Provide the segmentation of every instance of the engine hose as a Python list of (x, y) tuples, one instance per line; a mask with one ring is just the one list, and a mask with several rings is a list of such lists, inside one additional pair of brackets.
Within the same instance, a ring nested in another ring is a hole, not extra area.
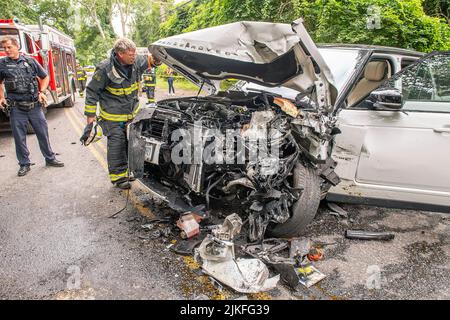
[(224, 173), (221, 177), (208, 187), (208, 188), (205, 195), (206, 197), (206, 208), (210, 209), (209, 208), (209, 193), (211, 189), (215, 186), (224, 178), (225, 174)]

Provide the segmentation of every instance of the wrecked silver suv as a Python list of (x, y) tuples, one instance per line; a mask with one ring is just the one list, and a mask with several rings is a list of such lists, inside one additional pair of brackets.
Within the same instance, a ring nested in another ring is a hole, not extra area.
[[(129, 127), (129, 159), (130, 171), (171, 207), (181, 213), (214, 209), (236, 212), (248, 223), (249, 239), (254, 241), (262, 238), (266, 232), (275, 237), (290, 237), (300, 235), (315, 216), (321, 197), (330, 186), (340, 183), (334, 171), (335, 162), (330, 157), (334, 134), (339, 132), (335, 126), (333, 108), (337, 94), (330, 71), (303, 25), (300, 19), (290, 25), (259, 22), (241, 22), (210, 28), (159, 40), (149, 47), (154, 56), (211, 94), (210, 95), (171, 99), (159, 101), (155, 108), (144, 108)], [(285, 86), (301, 92), (294, 101), (266, 92), (219, 91), (219, 82), (227, 78), (241, 79), (269, 86)]]

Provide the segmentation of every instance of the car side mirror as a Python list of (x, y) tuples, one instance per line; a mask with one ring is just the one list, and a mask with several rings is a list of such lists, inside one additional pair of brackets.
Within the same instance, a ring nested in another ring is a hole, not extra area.
[(381, 88), (374, 91), (370, 94), (369, 99), (373, 104), (373, 109), (384, 110), (400, 110), (403, 106), (403, 96), (399, 89), (393, 88)]

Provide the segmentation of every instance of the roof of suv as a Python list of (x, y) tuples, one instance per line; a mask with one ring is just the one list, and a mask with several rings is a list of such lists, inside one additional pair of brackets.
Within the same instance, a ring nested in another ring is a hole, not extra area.
[(333, 48), (344, 48), (365, 49), (372, 50), (382, 53), (380, 52), (386, 53), (406, 55), (413, 56), (417, 56), (419, 57), (425, 55), (425, 53), (419, 52), (414, 50), (383, 46), (372, 45), (358, 44), (318, 44), (319, 49), (320, 48), (324, 48), (328, 47)]

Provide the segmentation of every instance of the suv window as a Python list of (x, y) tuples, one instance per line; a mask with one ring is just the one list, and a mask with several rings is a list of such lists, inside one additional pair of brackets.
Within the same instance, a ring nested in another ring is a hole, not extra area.
[(401, 69), (403, 69), (408, 66), (412, 64), (416, 61), (418, 60), (415, 60), (407, 58), (403, 58), (401, 61)]
[(403, 110), (408, 111), (448, 112), (450, 112), (450, 53), (437, 53), (429, 57), (417, 64), (410, 66), (401, 73), (388, 81), (388, 87), (398, 87), (399, 84), (403, 95), (404, 105)]

